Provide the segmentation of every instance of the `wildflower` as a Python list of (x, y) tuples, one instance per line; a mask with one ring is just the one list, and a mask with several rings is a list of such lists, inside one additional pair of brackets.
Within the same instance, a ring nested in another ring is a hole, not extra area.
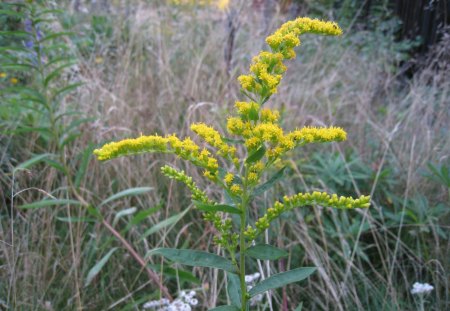
[(227, 173), (225, 177), (224, 176), (224, 181), (226, 185), (230, 185), (232, 182), (234, 178), (234, 175), (231, 173)]
[(413, 288), (411, 290), (411, 294), (415, 295), (422, 294), (426, 294), (431, 292), (434, 288), (433, 286), (427, 283), (422, 283), (416, 282), (413, 284)]
[(0, 74), (0, 78), (2, 78), (2, 79), (7, 77), (7, 74), (5, 72), (1, 72)]
[(98, 64), (102, 64), (104, 61), (103, 57), (97, 56), (95, 59), (95, 63)]
[(235, 195), (238, 195), (242, 193), (242, 189), (238, 184), (234, 184), (230, 187), (230, 191)]
[(15, 85), (16, 84), (20, 81), (18, 79), (13, 77), (13, 78), (10, 79), (11, 84)]

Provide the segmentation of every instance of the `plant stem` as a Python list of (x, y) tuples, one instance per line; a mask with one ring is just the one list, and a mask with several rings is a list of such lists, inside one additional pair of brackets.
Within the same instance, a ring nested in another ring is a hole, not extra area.
[(244, 234), (245, 229), (246, 217), (246, 211), (245, 206), (243, 201), (242, 205), (242, 209), (243, 213), (241, 215), (240, 238), (240, 275), (239, 273), (240, 278), (241, 292), (242, 296), (241, 300), (242, 304), (242, 311), (246, 311), (247, 290), (245, 282), (245, 248), (246, 246)]
[(245, 169), (245, 175), (243, 181), (243, 191), (241, 199), (242, 199), (241, 204), (241, 209), (242, 213), (240, 219), (240, 271), (239, 275), (240, 279), (241, 293), (242, 311), (246, 311), (247, 307), (247, 289), (245, 281), (245, 258), (246, 244), (245, 237), (244, 233), (246, 229), (247, 207), (249, 199), (247, 186), (248, 184), (248, 171), (249, 170)]

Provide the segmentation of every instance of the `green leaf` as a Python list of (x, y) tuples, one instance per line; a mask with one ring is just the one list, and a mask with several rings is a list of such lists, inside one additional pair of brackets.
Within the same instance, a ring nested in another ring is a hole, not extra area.
[(262, 145), (262, 146), (250, 155), (249, 156), (246, 160), (246, 164), (251, 164), (260, 160), (265, 155), (266, 149), (264, 145)]
[(201, 282), (195, 275), (190, 272), (177, 268), (173, 268), (163, 264), (163, 268), (161, 270), (161, 265), (152, 264), (148, 264), (149, 268), (154, 271), (158, 273), (162, 271), (164, 276), (167, 277), (177, 278), (181, 281), (189, 282), (197, 284), (201, 284)]
[(184, 211), (178, 214), (172, 216), (156, 224), (150, 228), (146, 231), (144, 233), (141, 237), (139, 241), (141, 241), (144, 239), (148, 236), (161, 230), (162, 229), (175, 224), (184, 217), (184, 215), (191, 209), (189, 208)]
[(19, 18), (23, 18), (26, 16), (22, 13), (11, 10), (0, 10), (0, 15), (6, 15)]
[(199, 201), (193, 201), (197, 208), (200, 210), (207, 212), (223, 212), (227, 213), (238, 214), (238, 215), (242, 214), (242, 211), (235, 207), (229, 205), (221, 204), (214, 205), (210, 204), (203, 203)]
[(27, 169), (33, 165), (42, 161), (51, 156), (52, 156), (52, 154), (47, 153), (43, 154), (37, 155), (30, 159), (20, 164), (14, 168), (14, 172), (19, 171), (17, 170)]
[(161, 207), (163, 206), (159, 205), (158, 206), (144, 210), (140, 211), (130, 220), (125, 229), (125, 231), (128, 231), (133, 225), (137, 225), (147, 218), (147, 217), (161, 209)]
[(24, 209), (34, 209), (46, 207), (50, 206), (63, 205), (78, 205), (76, 206), (82, 205), (81, 202), (75, 200), (65, 199), (47, 199), (40, 201), (22, 205), (17, 208)]
[(58, 33), (54, 33), (43, 38), (38, 42), (40, 44), (46, 41), (54, 39), (59, 37), (66, 36), (70, 36), (74, 34), (73, 32), (60, 32)]
[(286, 167), (284, 167), (281, 169), (266, 182), (258, 187), (254, 190), (253, 195), (256, 196), (263, 194), (264, 192), (268, 190), (276, 184), (279, 180), (283, 178)]
[(288, 253), (285, 251), (276, 247), (266, 244), (258, 244), (248, 248), (245, 252), (246, 255), (257, 259), (266, 260), (276, 260), (280, 258), (288, 256)]
[(241, 294), (240, 281), (239, 276), (233, 273), (231, 273), (227, 272), (227, 282), (228, 280), (227, 287), (227, 292), (229, 297), (232, 304), (233, 305), (239, 308), (241, 308), (242, 305), (241, 300)]
[(301, 302), (294, 311), (301, 311), (303, 306), (303, 302)]
[(52, 80), (60, 75), (61, 71), (63, 71), (65, 68), (70, 67), (76, 64), (76, 61), (72, 61), (72, 62), (67, 63), (60, 66), (54, 70), (48, 75), (46, 77), (44, 81), (44, 86), (47, 87), (51, 80)]
[(57, 90), (56, 91), (52, 96), (52, 98), (55, 98), (61, 95), (63, 96), (75, 90), (79, 87), (85, 84), (84, 82), (78, 82), (66, 86)]
[(128, 196), (134, 196), (142, 194), (150, 191), (154, 189), (150, 187), (137, 187), (135, 188), (130, 188), (126, 190), (120, 192), (113, 195), (101, 202), (98, 206), (99, 207), (100, 207), (112, 201)]
[(85, 287), (87, 287), (97, 275), (110, 258), (113, 253), (118, 249), (116, 248), (112, 248), (103, 258), (92, 267), (88, 273), (88, 275), (85, 282)]
[(91, 159), (92, 155), (92, 150), (93, 152), (94, 147), (91, 143), (88, 147), (86, 147), (82, 155), (82, 157), (76, 173), (75, 180), (74, 184), (76, 188), (79, 188), (82, 180), (85, 176), (87, 171), (87, 168)]
[(214, 308), (208, 310), (210, 311), (240, 311), (240, 308), (239, 308), (235, 306), (232, 306), (229, 305), (225, 306), (221, 306)]
[(185, 249), (158, 248), (148, 252), (146, 257), (156, 255), (160, 255), (180, 264), (191, 266), (204, 267), (215, 268), (224, 270), (230, 272), (235, 273), (237, 272), (236, 268), (231, 261), (218, 255), (201, 251)]
[(115, 215), (112, 225), (114, 227), (116, 225), (120, 218), (121, 218), (125, 216), (134, 214), (137, 210), (137, 208), (136, 207), (132, 207), (127, 209), (122, 210)]
[(273, 289), (278, 288), (291, 283), (298, 282), (306, 278), (314, 272), (316, 271), (316, 267), (303, 267), (305, 268), (300, 268), (285, 272), (274, 275), (264, 280), (255, 286), (249, 291), (249, 295), (252, 297), (258, 294), (263, 293), (269, 290)]

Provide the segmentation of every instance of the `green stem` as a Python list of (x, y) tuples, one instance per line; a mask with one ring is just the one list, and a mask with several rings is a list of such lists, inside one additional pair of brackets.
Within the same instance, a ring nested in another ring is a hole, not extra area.
[(245, 260), (246, 242), (244, 233), (246, 229), (247, 215), (247, 207), (249, 199), (248, 193), (248, 171), (245, 167), (245, 176), (243, 182), (243, 191), (242, 196), (241, 209), (242, 213), (240, 219), (240, 273), (239, 275), (240, 279), (241, 293), (242, 311), (247, 311), (247, 289), (245, 281)]

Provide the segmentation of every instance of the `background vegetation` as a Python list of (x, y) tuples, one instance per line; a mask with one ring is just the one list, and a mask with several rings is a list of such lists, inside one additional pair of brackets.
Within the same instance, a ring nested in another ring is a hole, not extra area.
[[(350, 195), (372, 194), (373, 200), (370, 210), (350, 213), (319, 208), (299, 210), (285, 216), (265, 238), (289, 250), (290, 256), (270, 267), (263, 262), (246, 269), (266, 275), (300, 266), (319, 266), (318, 272), (306, 282), (273, 292), (271, 308), (266, 297), (258, 309), (291, 310), (302, 301), (305, 310), (416, 310), (417, 300), (410, 292), (413, 282), (427, 282), (436, 287), (426, 300), (427, 310), (450, 309), (450, 233), (449, 216), (450, 158), (450, 80), (449, 53), (450, 37), (444, 28), (439, 42), (418, 59), (411, 54), (421, 41), (398, 41), (402, 25), (384, 1), (372, 6), (369, 16), (360, 21), (358, 1), (311, 1), (295, 6), (295, 2), (231, 1), (227, 10), (220, 10), (214, 5), (143, 0), (139, 1), (37, 1), (20, 6), (0, 3), (0, 200), (0, 310), (140, 310), (144, 302), (160, 297), (158, 287), (127, 246), (132, 247), (141, 257), (157, 246), (213, 250), (211, 230), (193, 209), (188, 211), (186, 188), (162, 178), (158, 168), (165, 162), (184, 169), (194, 176), (200, 173), (176, 159), (149, 155), (99, 164), (91, 155), (93, 148), (105, 142), (146, 133), (188, 133), (189, 123), (204, 121), (224, 130), (225, 118), (239, 95), (236, 77), (247, 70), (252, 56), (265, 47), (264, 37), (295, 14), (332, 19), (339, 23), (346, 33), (340, 38), (305, 36), (296, 61), (292, 62), (273, 104), (282, 107), (283, 124), (290, 128), (312, 125), (339, 125), (349, 133), (347, 143), (308, 148), (294, 154), (290, 166), (279, 186), (290, 194), (307, 190), (322, 190)], [(195, 289), (203, 310), (227, 299), (222, 272), (149, 262), (150, 270), (165, 270), (164, 283), (175, 297), (179, 289)], [(254, 205), (253, 213), (261, 215), (264, 205), (277, 199), (269, 191), (264, 201)], [(223, 194), (210, 187), (210, 195), (220, 198)], [(415, 65), (414, 72), (403, 70), (412, 61)], [(33, 28), (27, 31), (27, 20), (33, 20)]]

